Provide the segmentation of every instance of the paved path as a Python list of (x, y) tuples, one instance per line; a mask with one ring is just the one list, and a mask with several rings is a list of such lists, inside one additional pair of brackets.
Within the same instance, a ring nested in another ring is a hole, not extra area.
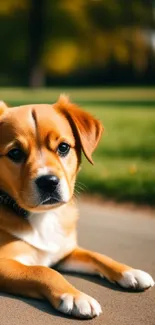
[[(98, 318), (92, 320), (84, 321), (67, 318), (62, 315), (57, 313), (50, 307), (48, 303), (27, 299), (18, 299), (12, 296), (0, 295), (0, 325), (51, 325), (73, 325), (79, 323), (86, 323), (89, 325), (132, 325), (155, 325), (155, 287), (143, 293), (133, 293), (122, 291), (118, 288), (111, 285), (107, 282), (96, 278), (71, 276), (67, 276), (67, 278), (78, 288), (91, 295), (100, 302), (104, 313)], [(118, 260), (149, 272), (150, 272), (155, 279), (155, 217), (140, 215), (141, 214), (118, 209), (110, 208), (99, 205), (86, 203), (80, 204), (81, 216), (79, 224), (79, 240), (80, 244), (87, 248), (95, 250), (99, 252), (104, 253)]]

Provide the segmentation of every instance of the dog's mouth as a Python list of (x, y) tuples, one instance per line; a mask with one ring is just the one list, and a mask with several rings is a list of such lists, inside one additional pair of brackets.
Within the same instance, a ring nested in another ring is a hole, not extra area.
[[(21, 207), (14, 198), (12, 198), (9, 194), (2, 190), (0, 190), (0, 206), (4, 206), (10, 210), (11, 210), (17, 215), (22, 217), (27, 218), (31, 212)], [(62, 202), (61, 199), (60, 194), (59, 196), (57, 192), (57, 195), (46, 195), (45, 198), (43, 194), (42, 197), (40, 201), (37, 205), (33, 207), (33, 209), (38, 209), (43, 206), (50, 206), (61, 203)], [(30, 210), (32, 210), (32, 207), (31, 208)]]
[(60, 203), (60, 198), (56, 197), (53, 197), (49, 195), (49, 197), (47, 197), (41, 201), (41, 204), (40, 202), (39, 206), (44, 205), (52, 205), (58, 203)]

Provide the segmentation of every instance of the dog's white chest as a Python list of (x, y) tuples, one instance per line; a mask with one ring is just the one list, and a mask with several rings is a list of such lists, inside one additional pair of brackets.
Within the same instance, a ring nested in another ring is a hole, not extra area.
[(71, 252), (75, 248), (76, 244), (76, 239), (74, 233), (67, 235), (62, 227), (60, 222), (59, 217), (56, 212), (43, 212), (45, 213), (32, 215), (29, 220), (31, 225), (32, 229), (29, 233), (23, 233), (16, 235), (29, 244), (43, 252), (43, 254), (38, 253), (37, 249), (31, 256), (26, 256), (22, 255), (17, 257), (16, 259), (24, 264), (35, 265), (43, 265), (48, 266), (56, 263), (67, 254)]
[(30, 240), (31, 244), (37, 248), (52, 253), (58, 252), (58, 251), (62, 245), (65, 240), (65, 235), (63, 230), (62, 229), (57, 216), (55, 213), (51, 213), (47, 212), (48, 213), (41, 214), (37, 214), (30, 217), (30, 223), (32, 227), (33, 231), (32, 232), (32, 236), (30, 233), (26, 240)]

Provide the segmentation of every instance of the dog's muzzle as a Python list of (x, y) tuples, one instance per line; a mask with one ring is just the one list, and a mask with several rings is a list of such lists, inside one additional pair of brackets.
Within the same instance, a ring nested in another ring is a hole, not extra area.
[(46, 204), (52, 204), (60, 201), (61, 199), (59, 191), (60, 180), (59, 179), (56, 175), (48, 174), (50, 175), (43, 175), (39, 177), (35, 180), (35, 185), (36, 183), (37, 190), (40, 196), (41, 204), (45, 205)]

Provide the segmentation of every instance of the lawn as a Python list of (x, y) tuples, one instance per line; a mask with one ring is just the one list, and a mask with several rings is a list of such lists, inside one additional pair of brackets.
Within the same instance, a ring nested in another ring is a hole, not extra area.
[(102, 139), (94, 155), (94, 166), (91, 166), (84, 158), (82, 169), (78, 177), (77, 190), (82, 189), (88, 193), (93, 193), (100, 194), (106, 197), (121, 201), (131, 201), (153, 205), (155, 204), (155, 89), (151, 88), (125, 89), (101, 89), (59, 89), (37, 90), (32, 91), (21, 89), (0, 89), (0, 98), (13, 105), (35, 102), (53, 102), (61, 91), (70, 94), (72, 99), (82, 105), (84, 109), (89, 111), (103, 122), (105, 129)]
[(103, 136), (94, 156), (95, 165), (92, 168), (85, 160), (79, 177), (79, 181), (87, 186), (87, 191), (94, 193), (99, 193), (105, 196), (119, 200), (126, 200), (140, 203), (155, 204), (155, 109), (144, 107), (137, 107), (129, 106), (121, 108), (115, 107), (107, 107), (103, 105), (101, 108), (88, 106), (84, 107), (97, 116), (102, 122), (105, 128)]

